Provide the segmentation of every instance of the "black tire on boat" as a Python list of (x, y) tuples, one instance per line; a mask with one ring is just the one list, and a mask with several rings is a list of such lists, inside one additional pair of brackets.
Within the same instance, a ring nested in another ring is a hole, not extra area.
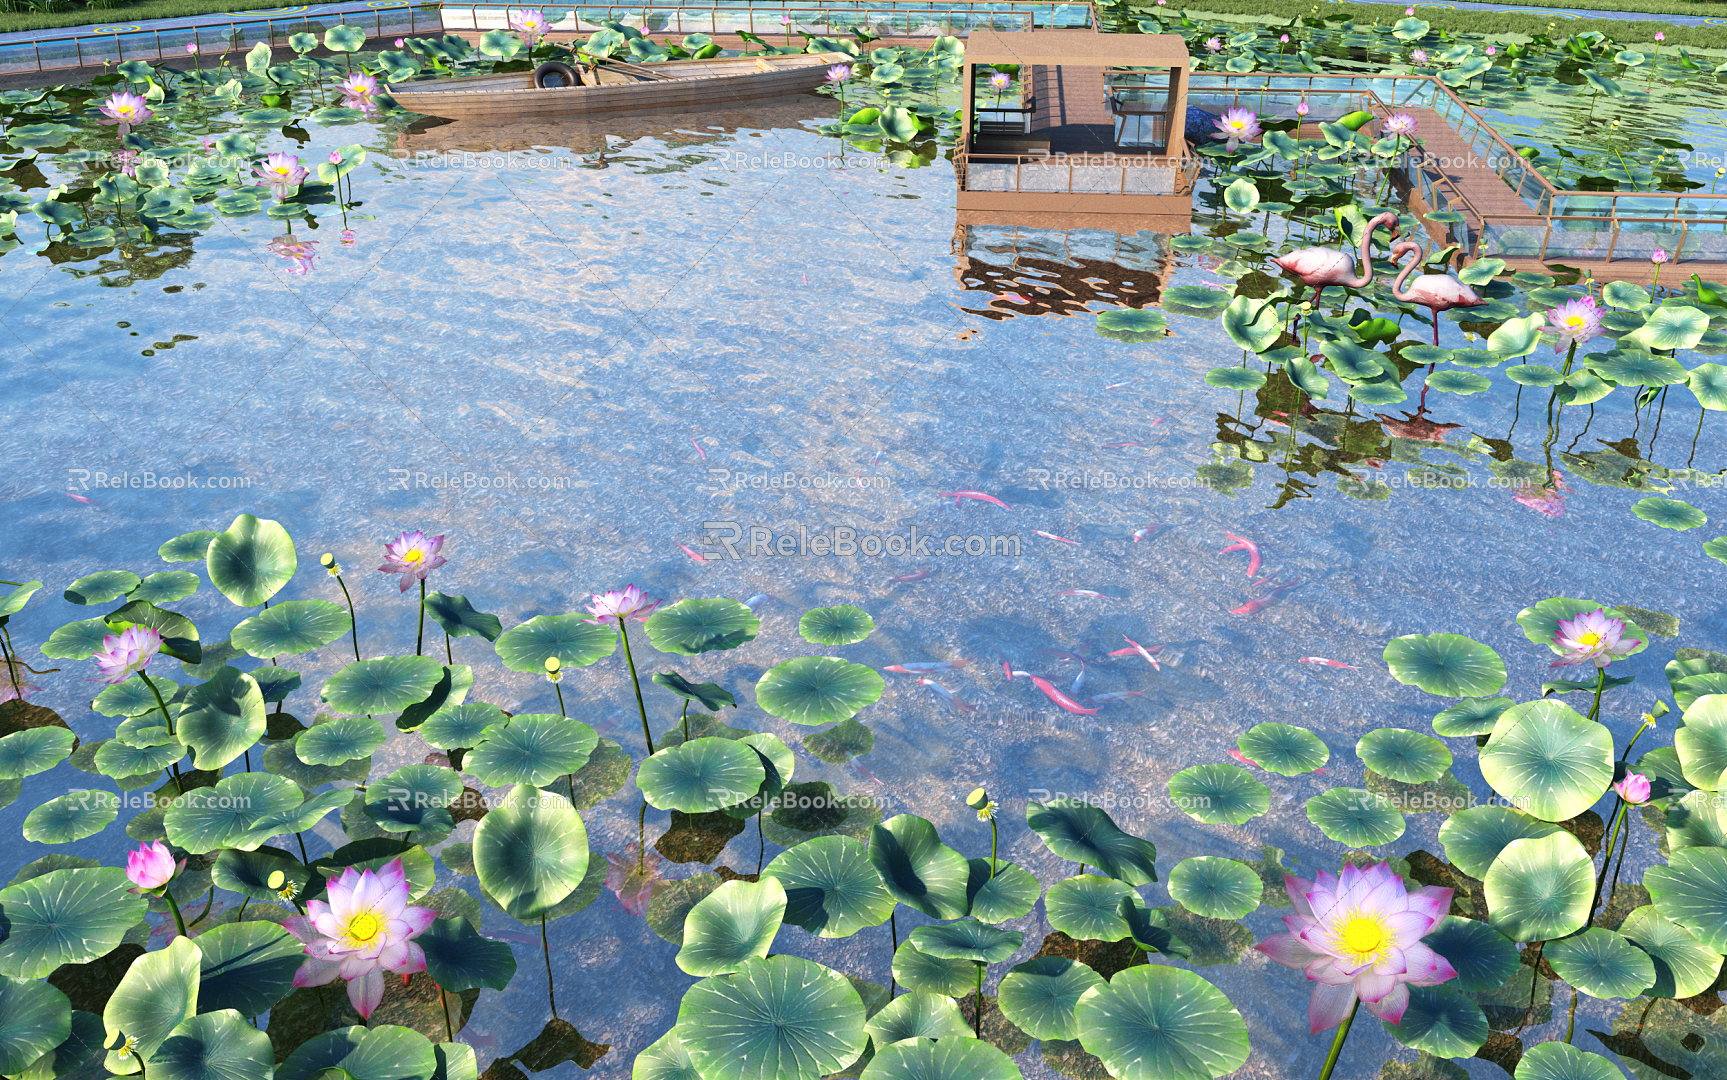
[[(583, 85), (583, 80), (580, 74), (570, 66), (560, 62), (548, 61), (538, 66), (533, 73), (533, 83), (538, 88), (550, 88), (560, 86), (570, 87)], [(555, 81), (548, 81), (548, 77), (555, 77)]]

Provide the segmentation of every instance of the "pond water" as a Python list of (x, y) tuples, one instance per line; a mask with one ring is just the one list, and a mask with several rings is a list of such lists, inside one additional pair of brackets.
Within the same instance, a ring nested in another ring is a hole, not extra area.
[[(205, 232), (77, 247), (20, 214), (17, 247), (2, 255), (6, 577), (50, 586), (9, 628), (27, 662), (61, 669), (35, 694), (86, 740), (106, 737), (114, 721), (92, 713), (89, 664), (42, 661), (34, 649), (59, 625), (95, 614), (58, 597), (66, 582), (95, 569), (163, 570), (158, 544), (249, 512), (281, 521), (297, 541), (300, 570), (278, 599), (342, 598), (314, 561), (328, 550), (346, 567), (366, 656), (402, 653), (415, 634), (415, 603), (374, 569), (384, 540), (413, 528), (447, 537), (432, 584), (514, 624), (633, 581), (654, 597), (754, 597), (762, 633), (737, 651), (667, 658), (637, 639), (638, 662), (727, 686), (742, 705), (725, 722), (778, 735), (798, 751), (796, 776), (935, 822), (947, 844), (980, 856), (990, 835), (962, 801), (979, 784), (1001, 803), (1001, 852), (1050, 884), (1072, 871), (1024, 828), (1025, 801), (1060, 793), (1092, 799), (1160, 849), (1160, 869), (1197, 854), (1263, 860), (1273, 845), (1297, 873), (1334, 867), (1344, 849), (1310, 824), (1303, 804), (1328, 788), (1363, 783), (1355, 740), (1381, 726), (1426, 731), (1443, 702), (1389, 677), (1380, 653), (1399, 634), (1456, 632), (1487, 642), (1508, 660), (1511, 697), (1533, 699), (1552, 672), (1512, 617), (1550, 595), (1670, 612), (1681, 631), (1617, 667), (1641, 681), (1607, 697), (1602, 717), (1623, 746), (1677, 645), (1719, 648), (1727, 632), (1707, 530), (1665, 530), (1632, 515), (1638, 500), (1666, 493), (1722, 521), (1723, 425), (1682, 384), (1638, 409), (1629, 390), (1563, 410), (1494, 370), (1486, 393), (1441, 393), (1377, 409), (1332, 396), (1303, 411), (1299, 447), (1287, 435), (1294, 394), (1280, 374), (1258, 392), (1217, 389), (1204, 376), (1243, 357), (1216, 319), (1169, 315), (1170, 337), (1137, 343), (1103, 337), (1096, 314), (1192, 286), (1261, 288), (1228, 248), (1182, 254), (1163, 236), (956, 222), (952, 168), (850, 148), (813, 130), (838, 118), (834, 101), (811, 95), (729, 111), (560, 125), (442, 124), (398, 118), (267, 133), (257, 151), (289, 149), (313, 164), (358, 143), (368, 158), (345, 178), (347, 211), (320, 204), (313, 224), (221, 215)], [(611, 1049), (591, 1074), (616, 1079), (668, 1028), (689, 985), (669, 943), (611, 894), (548, 928), (562, 1015)], [(971, 660), (933, 679), (970, 709), (901, 674), (863, 715), (876, 745), (854, 764), (827, 764), (804, 750), (802, 729), (755, 707), (753, 683), (776, 662), (827, 651), (866, 665)], [(1204, 826), (1171, 804), (1165, 784), (1181, 768), (1226, 760), (1239, 735), (1262, 720), (1308, 726), (1331, 747), (1330, 773), (1289, 778), (1254, 771), (1272, 790), (1271, 812), (1242, 826)], [(1303, 981), (1214, 928), (1200, 968), (1246, 1016), (1254, 1050), (1243, 1077), (1314, 1074), (1330, 1040), (1306, 1035)], [(507, 992), (484, 991), (463, 1036), (487, 1063), (531, 1040), (547, 1017), (537, 934), (488, 905), (483, 932), (511, 941), (521, 968)], [(617, 655), (562, 682), (569, 713), (642, 758), (629, 674)], [(726, 555), (731, 529), (783, 536), (936, 537), (930, 556)], [(519, 713), (559, 708), (545, 680), (506, 670), (477, 638), (452, 646), (477, 675), (471, 697)], [(832, 942), (786, 927), (775, 946), (880, 984), (890, 981), (887, 928)], [(670, 822), (628, 786), (584, 815), (596, 856), (660, 837)], [(826, 650), (797, 636), (802, 611), (840, 603), (868, 610), (879, 629), (862, 643)], [(1081, 696), (1126, 694), (1087, 716), (1057, 711), (1026, 679), (1005, 680), (1000, 658), (1071, 688), (1077, 667), (1056, 652), (1087, 658)], [(746, 873), (781, 849), (750, 826), (703, 862), (661, 864), (667, 878), (691, 878), (719, 864)], [(1338, 1076), (1364, 1077), (1414, 1054), (1364, 1022), (1348, 1042)], [(89, 183), (84, 162), (16, 153), (6, 174), (22, 190)], [(97, 779), (64, 765), (32, 778), (0, 819), (9, 836), (36, 804)], [(1194, 233), (1285, 232), (1282, 220), (1231, 219), (1209, 180), (1196, 198)], [(207, 585), (177, 605), (215, 643), (244, 615)], [(1439, 813), (1410, 813), (1407, 834), (1374, 853), (1438, 852)], [(68, 851), (116, 865), (130, 845), (122, 818)], [(374, 778), (426, 756), (419, 736), (397, 733), (375, 757)], [(298, 664), (310, 689), (343, 666), (341, 640)], [(1479, 801), (1491, 794), (1464, 739), (1452, 772)], [(314, 857), (346, 841), (334, 814), (303, 838)], [(1026, 934), (1023, 961), (1051, 930), (1040, 908), (1006, 925)], [(1653, 833), (1634, 821), (1630, 875), (1655, 861)], [(674, 726), (677, 699), (648, 686), (657, 733)], [(1481, 347), (1477, 331), (1443, 318), (1442, 347)], [(1255, 540), (1265, 564), (1249, 576), (1226, 533)], [(1608, 1031), (1618, 1007), (1584, 1001), (1580, 1025)], [(1374, 306), (1426, 342), (1426, 313)], [(1035, 1044), (1015, 1058), (1027, 1077), (1056, 1076)], [(1125, 639), (1162, 647), (1159, 670), (1119, 650)], [(6, 873), (51, 851), (23, 841), (7, 850)], [(948, 537), (981, 538), (985, 555), (940, 555)], [(1247, 917), (1255, 939), (1282, 928), (1274, 907)], [(1270, 586), (1300, 582), (1254, 613), (1234, 613)], [(308, 723), (318, 707), (308, 688), (285, 704)], [(947, 500), (954, 490), (986, 491), (1008, 505)], [(191, 121), (165, 147), (226, 125)], [(1314, 215), (1293, 234), (1335, 244)], [(440, 862), (437, 886), (478, 887)], [(89, 201), (93, 223), (136, 228)], [(1574, 490), (1541, 493), (1551, 465)], [(1498, 1065), (1466, 1060), (1471, 1076), (1499, 1076)], [(928, 920), (902, 910), (897, 933)]]

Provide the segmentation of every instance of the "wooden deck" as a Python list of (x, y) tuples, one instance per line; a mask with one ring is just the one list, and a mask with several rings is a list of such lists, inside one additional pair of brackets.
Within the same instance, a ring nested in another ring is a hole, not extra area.
[(1114, 120), (1108, 109), (1104, 86), (1104, 68), (1033, 65), (1030, 70), (1029, 86), (1036, 106), (1031, 125), (1034, 137), (1049, 139), (1051, 153), (1082, 154), (1117, 153), (1114, 143)]

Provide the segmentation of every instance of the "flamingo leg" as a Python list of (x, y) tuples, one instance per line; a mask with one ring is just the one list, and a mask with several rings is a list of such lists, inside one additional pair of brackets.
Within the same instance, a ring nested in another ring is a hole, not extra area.
[(1436, 307), (1432, 309), (1433, 333), (1433, 338), (1432, 345), (1438, 346), (1438, 319), (1439, 309)]

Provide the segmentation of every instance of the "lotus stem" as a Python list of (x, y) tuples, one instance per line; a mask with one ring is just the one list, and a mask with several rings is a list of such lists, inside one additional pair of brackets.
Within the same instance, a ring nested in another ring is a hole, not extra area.
[(447, 663), (453, 664), (453, 653), (450, 635), (446, 631), (446, 651)]
[(567, 713), (561, 691), (561, 685), (557, 683), (553, 683), (556, 692), (560, 707), (560, 715), (567, 719)]
[(1566, 1036), (1564, 1041), (1569, 1045), (1572, 1041), (1574, 1030), (1578, 991), (1573, 986), (1573, 994), (1569, 1008)]
[(644, 872), (645, 868), (645, 813), (648, 805), (644, 796), (638, 815), (638, 873)]
[(648, 755), (652, 756), (655, 752), (652, 740), (639, 681), (625, 625), (627, 617), (619, 615), (618, 620), (619, 639), (622, 641), (638, 705)]
[(250, 773), (252, 770), (249, 758), (249, 747), (243, 754), (246, 772)]
[(1317, 1080), (1330, 1080), (1344, 1044), (1360, 1005), (1360, 1000), (1357, 998), (1348, 1015), (1339, 1025), (1327, 1058)]
[(354, 653), (356, 662), (360, 661), (360, 653), (357, 640), (357, 615), (349, 592), (341, 575), (337, 573), (335, 577), (344, 594), (350, 611), (351, 625), (351, 631)]
[(1623, 835), (1628, 829), (1629, 814), (1622, 819), (1621, 826), (1621, 832), (1622, 838), (1619, 844), (1619, 853), (1614, 872), (1612, 883), (1608, 891), (1608, 910), (1610, 911), (1626, 852), (1628, 848), (1628, 837)]
[(1598, 679), (1591, 708), (1588, 714), (1587, 718), (1592, 720), (1597, 718), (1600, 706), (1601, 698), (1604, 691), (1606, 678), (1605, 667), (1599, 667), (1598, 672)]
[(682, 737), (685, 742), (689, 742), (688, 720), (687, 722), (689, 700), (686, 698), (684, 702), (681, 719), (682, 723)]
[(242, 895), (242, 902), (237, 912), (236, 921), (241, 921), (246, 907), (249, 902), (249, 896)]
[(1514, 1039), (1519, 1035), (1533, 1014), (1533, 1006), (1540, 978), (1539, 966), (1545, 943), (1544, 939), (1543, 941), (1535, 943), (1535, 955), (1531, 963), (1532, 973), (1531, 988), (1528, 1004), (1518, 1027), (1513, 1034)]
[[(1621, 814), (1627, 805), (1622, 797), (1616, 799), (1616, 804), (1613, 812), (1610, 816), (1605, 831), (1605, 845), (1603, 849), (1603, 862), (1595, 884), (1589, 918), (1586, 924), (1586, 928), (1592, 924), (1601, 899), (1603, 885), (1606, 879), (1608, 865), (1612, 862), (1617, 838), (1615, 831), (1623, 819), (1628, 823), (1628, 814)], [(1611, 898), (1609, 894), (1608, 901), (1610, 907)]]
[(992, 833), (992, 841), (990, 863), (991, 871), (990, 876), (992, 880), (996, 876), (997, 866), (998, 826), (992, 815), (990, 822)]
[(985, 964), (979, 963), (977, 967), (976, 988), (976, 1006), (974, 1018), (974, 1031), (975, 1037), (981, 1040), (981, 1030), (983, 1006), (982, 984)]
[(22, 693), (18, 677), (17, 669), (7, 642), (4, 636), (0, 636), (0, 657), (4, 658), (8, 674), (13, 686), (14, 695), (22, 700)]
[(416, 657), (423, 654), (423, 638), (425, 611), (426, 583), (423, 577), (420, 582), (419, 626), (416, 645)]
[(157, 688), (144, 671), (140, 670), (138, 676), (151, 691), (157, 702), (171, 736), (175, 734), (173, 722), (166, 708), (165, 702)]
[(209, 914), (213, 905), (215, 887), (213, 884), (208, 895), (205, 909), (194, 919), (190, 925), (196, 925), (203, 921)]
[(183, 919), (181, 911), (168, 886), (164, 886), (162, 890), (161, 895), (166, 901), (172, 913), (179, 935), (183, 938), (189, 938), (186, 925)]
[(295, 835), (302, 853), (302, 859), (303, 865), (310, 866), (310, 859), (304, 844), (302, 833), (296, 833)]
[(759, 842), (758, 851), (758, 869), (757, 871), (758, 879), (763, 869), (765, 858), (765, 835), (762, 831), (762, 810), (758, 808), (758, 812), (756, 816), (758, 825), (758, 838)]
[[(898, 944), (897, 939), (897, 902), (895, 906), (890, 912), (890, 930), (893, 954), (897, 955)], [(892, 973), (890, 961), (890, 1001), (897, 995), (897, 977)]]
[(440, 1002), (440, 1009), (443, 1014), (447, 1033), (447, 1040), (453, 1043), (455, 1040), (455, 1035), (452, 1023), (449, 1016), (444, 988), (438, 986)]
[(543, 954), (547, 965), (548, 993), (551, 1010), (554, 1020), (558, 1018), (555, 997), (555, 990), (552, 970), (549, 957), (549, 944), (547, 939), (546, 918), (542, 913), (540, 920), (542, 935)]

